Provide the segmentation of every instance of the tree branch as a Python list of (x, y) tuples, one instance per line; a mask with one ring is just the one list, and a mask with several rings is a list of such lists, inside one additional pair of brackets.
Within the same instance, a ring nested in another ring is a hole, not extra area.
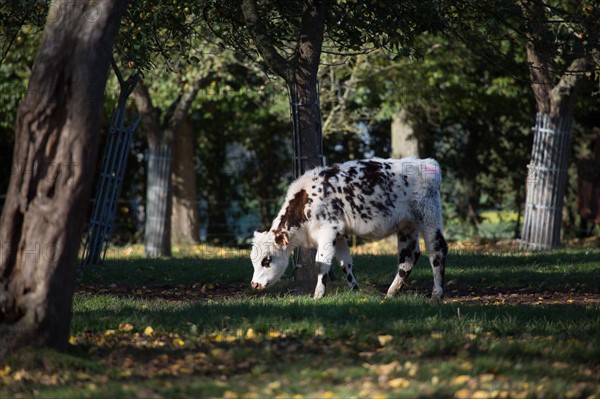
[(569, 101), (569, 98), (573, 96), (584, 77), (583, 71), (589, 69), (591, 62), (591, 56), (586, 56), (573, 60), (558, 82), (552, 89), (549, 94), (551, 101), (551, 114), (556, 115), (560, 115), (565, 112), (573, 112), (567, 108), (569, 107), (574, 107), (574, 101)]
[(256, 4), (254, 0), (243, 0), (241, 7), (248, 29), (258, 50), (268, 67), (287, 82), (291, 81), (292, 77), (291, 69), (287, 60), (278, 53), (274, 44), (265, 27), (261, 21)]
[(188, 90), (183, 92), (174, 102), (174, 108), (172, 113), (168, 119), (168, 130), (167, 134), (173, 136), (178, 132), (181, 125), (185, 119), (193, 102), (197, 96), (198, 92), (202, 89), (210, 85), (214, 77), (212, 73), (207, 76), (198, 79), (190, 86)]
[(159, 115), (159, 111), (153, 105), (148, 89), (144, 83), (141, 80), (136, 86), (134, 90), (135, 95), (134, 97), (137, 109), (142, 118), (141, 122), (144, 129), (148, 135), (148, 143), (150, 147), (155, 147), (159, 145), (162, 139)]
[(536, 2), (525, 0), (520, 0), (519, 4), (522, 10), (523, 16), (527, 22), (526, 27), (526, 34), (527, 40), (526, 49), (527, 57), (531, 79), (531, 84), (536, 100), (539, 112), (549, 113), (551, 104), (550, 93), (550, 89), (553, 85), (553, 77), (550, 71), (549, 63), (552, 58), (551, 43), (548, 43), (548, 38), (552, 36), (544, 24), (544, 15), (545, 17), (544, 5)]

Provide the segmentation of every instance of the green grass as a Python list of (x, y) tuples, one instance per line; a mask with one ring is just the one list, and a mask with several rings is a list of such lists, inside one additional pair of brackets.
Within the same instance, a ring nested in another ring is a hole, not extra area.
[[(432, 283), (431, 270), (423, 258), (411, 276), (411, 286), (393, 299), (384, 299), (383, 292), (394, 276), (394, 256), (357, 256), (354, 263), (362, 291), (347, 293), (342, 277), (329, 286), (327, 296), (319, 302), (295, 292), (289, 279), (259, 294), (248, 289), (252, 271), (246, 258), (149, 260), (142, 259), (114, 260), (102, 266), (81, 270), (78, 279), (82, 288), (75, 294), (71, 345), (67, 354), (26, 349), (12, 356), (0, 370), (0, 397), (292, 397), (297, 394), (306, 397), (586, 397), (600, 394), (600, 250), (567, 250), (543, 254), (515, 254), (451, 253), (446, 278), (454, 281), (443, 304), (428, 299)], [(499, 294), (530, 298), (534, 301), (503, 303), (477, 300), (484, 296), (494, 297)]]

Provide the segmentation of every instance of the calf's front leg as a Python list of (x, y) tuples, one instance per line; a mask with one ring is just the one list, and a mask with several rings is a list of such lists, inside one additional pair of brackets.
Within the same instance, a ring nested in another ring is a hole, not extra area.
[(323, 240), (319, 242), (316, 257), (316, 265), (319, 269), (319, 272), (314, 294), (314, 299), (320, 299), (325, 295), (326, 289), (325, 282), (326, 284), (326, 277), (330, 269), (335, 251), (335, 242), (332, 240)]
[(392, 297), (404, 286), (414, 266), (420, 257), (419, 238), (418, 232), (416, 230), (408, 233), (398, 233), (397, 237), (398, 245), (398, 271), (394, 279), (387, 292), (387, 297)]
[(348, 245), (346, 239), (343, 235), (339, 235), (336, 240), (335, 252), (335, 256), (344, 272), (346, 276), (347, 283), (350, 290), (358, 290), (359, 288), (358, 284), (353, 272), (352, 263), (352, 259)]

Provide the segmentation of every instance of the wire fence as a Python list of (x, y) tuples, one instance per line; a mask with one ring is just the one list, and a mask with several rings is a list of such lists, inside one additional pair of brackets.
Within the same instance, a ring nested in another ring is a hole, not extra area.
[(562, 217), (563, 198), (565, 194), (567, 182), (567, 172), (571, 143), (571, 134), (573, 123), (572, 118), (558, 118), (545, 114), (537, 113), (531, 162), (528, 166), (527, 194), (525, 208), (525, 217), (521, 236), (522, 246), (528, 249), (541, 250), (556, 248), (560, 245), (560, 233)]
[(169, 252), (170, 244), (164, 241), (169, 237), (165, 233), (170, 227), (169, 201), (171, 200), (170, 195), (170, 180), (172, 153), (172, 146), (169, 144), (163, 144), (148, 149), (148, 165), (147, 208), (145, 230), (146, 255), (149, 257), (170, 256)]

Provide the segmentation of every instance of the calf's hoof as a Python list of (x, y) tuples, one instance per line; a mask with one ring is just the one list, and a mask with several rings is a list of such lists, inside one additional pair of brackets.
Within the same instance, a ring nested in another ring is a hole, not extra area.
[(325, 294), (325, 286), (323, 285), (318, 285), (315, 289), (315, 291), (313, 297), (315, 299), (321, 299)]

